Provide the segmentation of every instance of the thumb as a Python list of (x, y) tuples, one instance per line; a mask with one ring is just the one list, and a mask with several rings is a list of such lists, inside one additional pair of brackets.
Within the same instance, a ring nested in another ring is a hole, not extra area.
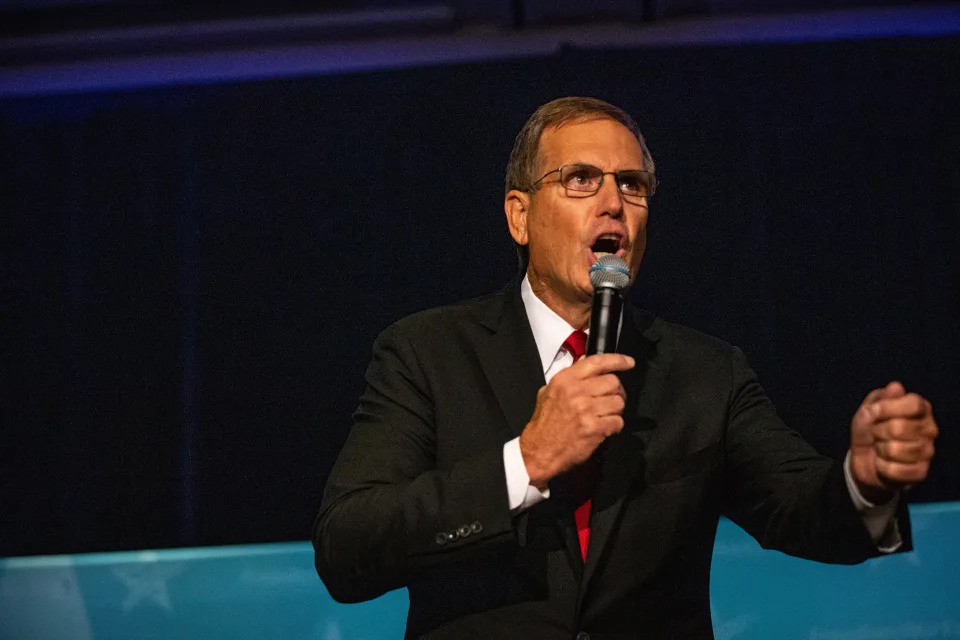
[(862, 403), (863, 406), (869, 406), (881, 399), (895, 398), (905, 394), (905, 389), (901, 383), (897, 381), (892, 381), (883, 387), (871, 390), (865, 397)]
[(883, 398), (896, 398), (905, 395), (906, 391), (904, 385), (898, 381), (890, 381), (885, 387), (880, 390)]

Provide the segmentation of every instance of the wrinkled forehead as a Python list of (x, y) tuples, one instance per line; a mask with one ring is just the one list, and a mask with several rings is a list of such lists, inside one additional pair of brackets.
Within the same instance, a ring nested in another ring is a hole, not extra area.
[(606, 170), (635, 169), (643, 169), (643, 151), (636, 137), (626, 126), (615, 120), (606, 116), (587, 116), (573, 119), (545, 128), (539, 142), (536, 163), (536, 169), (541, 172), (555, 169), (565, 164), (578, 163), (591, 164)]

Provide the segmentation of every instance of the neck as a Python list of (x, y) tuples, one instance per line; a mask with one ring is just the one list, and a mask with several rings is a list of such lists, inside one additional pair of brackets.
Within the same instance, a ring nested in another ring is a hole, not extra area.
[(533, 292), (545, 305), (575, 329), (584, 330), (588, 329), (591, 313), (591, 299), (581, 300), (568, 300), (544, 282), (528, 272), (527, 276)]

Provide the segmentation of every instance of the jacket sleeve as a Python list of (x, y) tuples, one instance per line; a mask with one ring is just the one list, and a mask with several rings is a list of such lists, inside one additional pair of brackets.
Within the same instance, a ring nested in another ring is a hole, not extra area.
[[(438, 427), (435, 420), (436, 377), (427, 377), (409, 336), (415, 333), (396, 324), (379, 335), (366, 376), (367, 387), (359, 403), (348, 439), (332, 470), (313, 529), (316, 568), (333, 598), (344, 603), (371, 599), (438, 570), (455, 571), (457, 563), (474, 562), (485, 554), (500, 553), (517, 545), (509, 509), (501, 446), (481, 446), (442, 469), (437, 463)], [(469, 384), (455, 380), (445, 380), (444, 385)]]
[[(725, 456), (725, 514), (749, 533), (765, 548), (776, 549), (791, 555), (828, 563), (851, 564), (880, 555), (851, 499), (845, 483), (842, 462), (819, 455), (801, 436), (784, 425), (740, 350), (734, 348), (731, 363), (731, 392), (724, 448)], [(896, 517), (904, 540), (902, 551), (911, 549), (910, 528), (904, 500)]]

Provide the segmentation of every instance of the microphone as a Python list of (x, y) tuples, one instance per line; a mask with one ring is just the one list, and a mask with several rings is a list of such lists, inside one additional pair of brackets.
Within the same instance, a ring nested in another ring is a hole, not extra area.
[(621, 293), (630, 283), (630, 271), (624, 260), (612, 253), (600, 257), (591, 267), (589, 272), (594, 291), (589, 334), (585, 354), (590, 355), (616, 352), (618, 337), (618, 331), (623, 301)]

